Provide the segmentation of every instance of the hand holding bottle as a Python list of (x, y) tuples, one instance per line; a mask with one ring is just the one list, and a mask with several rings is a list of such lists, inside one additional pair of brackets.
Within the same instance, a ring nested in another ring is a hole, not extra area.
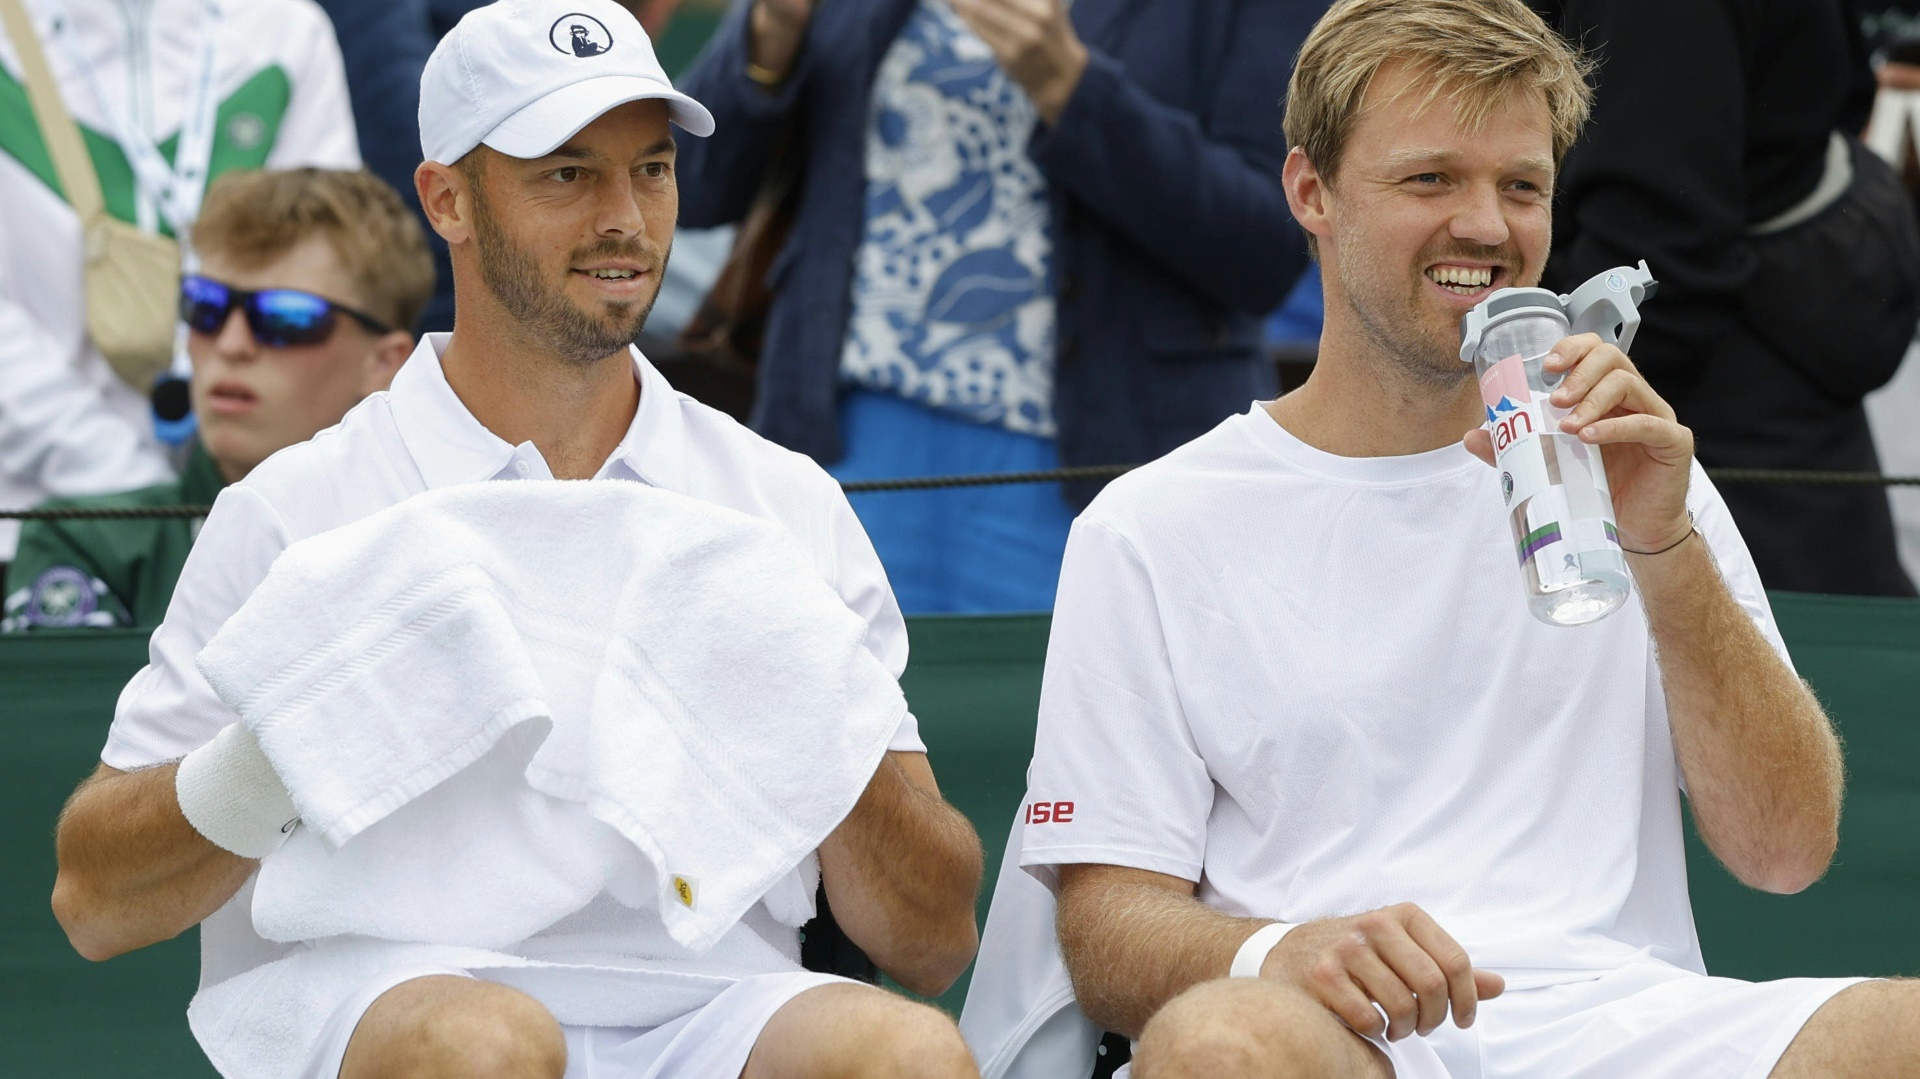
[(1549, 402), (1568, 411), (1559, 428), (1585, 443), (1600, 446), (1611, 483), (1616, 520), (1623, 549), (1636, 555), (1664, 551), (1687, 537), (1692, 529), (1686, 501), (1694, 444), (1691, 430), (1678, 422), (1673, 408), (1655, 393), (1625, 353), (1590, 333), (1561, 340), (1543, 365), (1549, 373), (1565, 373)]

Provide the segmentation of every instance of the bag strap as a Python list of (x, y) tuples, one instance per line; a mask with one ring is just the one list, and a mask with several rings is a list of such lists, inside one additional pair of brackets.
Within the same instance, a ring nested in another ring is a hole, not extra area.
[(30, 103), (66, 197), (84, 227), (104, 212), (104, 201), (97, 174), (77, 126), (66, 109), (40, 43), (21, 0), (0, 0), (0, 17), (20, 59)]

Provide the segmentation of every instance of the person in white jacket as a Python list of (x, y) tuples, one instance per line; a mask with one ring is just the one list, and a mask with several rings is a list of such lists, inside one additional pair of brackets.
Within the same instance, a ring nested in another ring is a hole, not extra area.
[[(171, 219), (197, 208), (197, 197), (182, 205), (140, 183), (129, 163), (128, 136), (144, 137), (173, 165), (182, 131), (194, 121), (198, 101), (212, 126), (206, 178), (237, 168), (358, 168), (360, 159), (341, 58), (331, 24), (313, 0), (26, 0), (25, 9), (68, 112), (82, 130), (109, 213), (146, 231), (178, 234), (186, 224)], [(117, 377), (88, 337), (81, 223), (64, 197), (29, 99), (17, 43), (0, 34), (0, 224), (0, 508), (25, 508), (47, 497), (97, 494), (149, 485), (171, 479), (171, 466), (153, 432), (146, 387), (131, 387)], [(0, 565), (10, 560), (17, 542), (17, 523), (0, 521)], [(195, 93), (205, 73), (209, 93)]]

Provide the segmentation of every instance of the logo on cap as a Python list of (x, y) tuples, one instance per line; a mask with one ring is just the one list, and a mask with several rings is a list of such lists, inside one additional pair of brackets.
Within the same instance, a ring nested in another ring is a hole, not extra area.
[(550, 42), (558, 52), (577, 57), (590, 57), (606, 53), (612, 45), (612, 35), (598, 19), (583, 13), (570, 13), (557, 20), (550, 29)]

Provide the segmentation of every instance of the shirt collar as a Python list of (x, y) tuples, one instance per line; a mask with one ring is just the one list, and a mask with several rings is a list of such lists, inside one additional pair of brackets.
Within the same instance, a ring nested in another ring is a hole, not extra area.
[[(527, 474), (515, 466), (537, 460), (536, 474), (550, 475), (536, 448), (529, 443), (515, 448), (476, 420), (447, 382), (439, 359), (452, 335), (445, 333), (428, 333), (396, 375), (388, 393), (389, 405), (400, 436), (429, 489)], [(641, 390), (639, 405), (629, 428), (595, 477), (620, 476), (678, 491), (685, 486), (685, 430), (679, 395), (636, 348), (629, 348)]]
[(687, 481), (687, 436), (681, 396), (635, 346), (631, 352), (641, 390), (639, 406), (626, 434), (610, 456), (608, 464), (622, 463), (638, 478), (652, 485), (685, 494)]

